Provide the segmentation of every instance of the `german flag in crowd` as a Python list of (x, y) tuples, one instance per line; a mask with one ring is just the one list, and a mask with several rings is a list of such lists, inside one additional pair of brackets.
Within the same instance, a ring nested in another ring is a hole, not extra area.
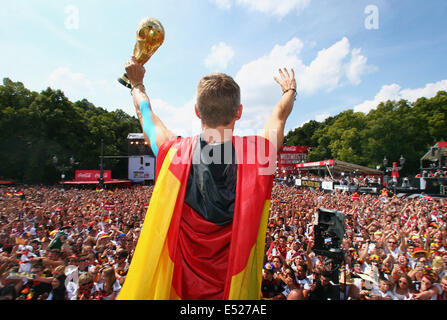
[(185, 203), (185, 194), (193, 152), (198, 140), (198, 136), (187, 138), (179, 138), (163, 145), (160, 149), (157, 159), (157, 179), (141, 233), (123, 286), (118, 297), (119, 300), (168, 300), (173, 299), (196, 300), (212, 299), (255, 300), (260, 298), (263, 260), (273, 175), (259, 175), (259, 169), (268, 167), (268, 164), (247, 164), (246, 155), (261, 148), (271, 151), (268, 140), (251, 137), (233, 137), (237, 166), (237, 178), (233, 222), (226, 225), (217, 225), (205, 219), (193, 209)]

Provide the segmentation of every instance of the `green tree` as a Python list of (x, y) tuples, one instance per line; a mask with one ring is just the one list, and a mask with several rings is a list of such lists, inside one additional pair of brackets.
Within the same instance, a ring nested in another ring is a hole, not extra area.
[[(0, 178), (7, 178), (30, 183), (53, 183), (59, 180), (60, 174), (52, 161), (54, 154), (58, 157), (60, 165), (68, 165), (69, 158), (73, 156), (80, 165), (75, 169), (98, 169), (101, 142), (104, 138), (105, 155), (127, 155), (127, 135), (131, 132), (141, 132), (138, 120), (120, 110), (110, 112), (94, 105), (85, 99), (74, 103), (65, 97), (62, 91), (48, 88), (40, 93), (29, 91), (19, 82), (14, 82), (6, 78), (0, 86), (0, 154)], [(106, 169), (112, 170), (113, 177), (127, 177), (127, 159), (123, 159), (111, 159), (106, 162)], [(74, 168), (67, 173), (67, 178), (72, 178), (74, 174)]]
[(286, 140), (288, 145), (301, 145), (307, 143), (313, 147), (308, 156), (308, 161), (315, 161), (335, 158), (341, 160), (371, 167), (381, 166), (384, 156), (392, 162), (398, 162), (402, 154), (406, 159), (403, 174), (418, 172), (420, 158), (437, 142), (447, 140), (447, 92), (441, 91), (432, 99), (420, 98), (413, 104), (405, 100), (397, 101), (389, 101), (381, 103), (367, 114), (355, 113), (351, 110), (344, 111), (337, 115), (326, 119), (324, 123), (310, 122), (290, 132)]

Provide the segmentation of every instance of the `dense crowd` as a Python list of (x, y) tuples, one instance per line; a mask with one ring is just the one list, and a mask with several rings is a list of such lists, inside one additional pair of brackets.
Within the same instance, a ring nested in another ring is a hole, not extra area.
[(2, 187), (0, 192), (0, 296), (4, 299), (23, 300), (46, 299), (90, 300), (95, 299), (111, 300), (115, 299), (123, 283), (142, 225), (153, 187), (137, 187), (113, 190), (93, 189), (65, 189), (54, 187), (31, 187), (20, 189)]
[[(336, 192), (326, 193), (308, 189), (299, 189), (276, 184), (273, 189), (270, 221), (268, 227), (266, 246), (266, 262), (263, 273), (264, 280), (262, 290), (263, 299), (360, 300), (445, 300), (447, 296), (447, 201), (443, 199), (436, 200), (430, 197), (405, 198), (391, 197), (385, 192), (378, 195), (362, 195)], [(313, 251), (315, 240), (314, 227), (316, 212), (320, 207), (343, 212), (345, 217), (345, 235), (341, 246), (345, 253), (344, 260), (339, 264), (331, 257), (316, 255)]]
[[(262, 299), (365, 299), (391, 299), (398, 300), (447, 299), (447, 200), (394, 198), (383, 195), (352, 195), (348, 193), (326, 193), (309, 189), (298, 189), (275, 182), (272, 192), (271, 209), (266, 237), (265, 264), (263, 271)], [(0, 187), (0, 299), (25, 300), (47, 299), (88, 300), (111, 300), (116, 298), (124, 281), (138, 239), (153, 187), (136, 187), (112, 190), (92, 189), (63, 189), (59, 187)], [(344, 261), (339, 265), (325, 256), (316, 255), (313, 249), (315, 241), (314, 226), (315, 213), (319, 207), (338, 210), (345, 214), (345, 236), (341, 247), (346, 252)]]

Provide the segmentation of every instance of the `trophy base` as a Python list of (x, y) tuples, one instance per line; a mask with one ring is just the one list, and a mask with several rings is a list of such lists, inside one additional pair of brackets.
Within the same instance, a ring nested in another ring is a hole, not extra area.
[(131, 85), (126, 73), (124, 73), (121, 77), (117, 79), (118, 82), (124, 86), (130, 89), (131, 89)]

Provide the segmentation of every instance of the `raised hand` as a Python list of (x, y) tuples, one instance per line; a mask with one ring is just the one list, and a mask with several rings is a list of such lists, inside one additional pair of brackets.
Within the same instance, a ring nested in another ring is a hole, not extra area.
[(291, 76), (288, 71), (285, 67), (283, 72), (280, 68), (279, 71), (280, 76), (281, 80), (274, 76), (274, 80), (280, 85), (284, 95), (287, 92), (292, 91), (296, 93), (296, 83), (295, 76), (293, 68), (291, 70)]

